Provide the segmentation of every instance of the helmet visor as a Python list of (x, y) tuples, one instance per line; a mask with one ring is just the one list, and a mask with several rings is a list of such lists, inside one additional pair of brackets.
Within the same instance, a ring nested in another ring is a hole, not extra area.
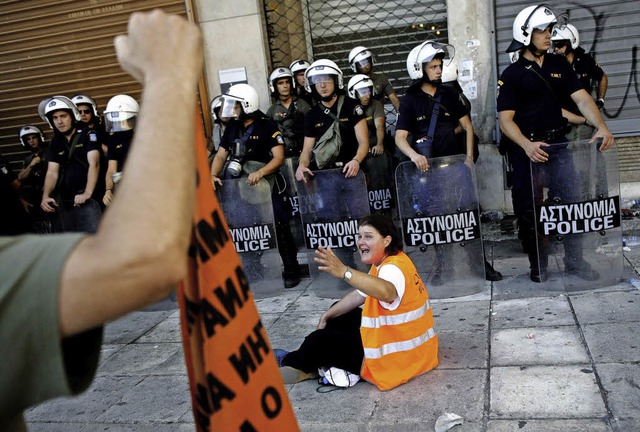
[(360, 98), (370, 96), (373, 94), (373, 88), (369, 86), (368, 87), (364, 87), (356, 89), (356, 95)]
[(222, 107), (220, 111), (220, 116), (223, 118), (238, 118), (241, 110), (240, 104), (238, 100), (232, 97), (228, 96), (224, 96), (222, 99)]
[(371, 57), (368, 57), (361, 60), (355, 61), (356, 68), (359, 70), (363, 70), (364, 69), (368, 66), (372, 66)]
[(313, 75), (308, 77), (309, 83), (311, 85), (317, 85), (315, 84), (334, 82), (334, 79), (332, 75), (325, 74), (321, 74), (319, 75)]
[(105, 130), (108, 132), (120, 132), (127, 131), (135, 129), (135, 126), (137, 118), (137, 112), (115, 111), (117, 112), (105, 112), (104, 116), (105, 124)]

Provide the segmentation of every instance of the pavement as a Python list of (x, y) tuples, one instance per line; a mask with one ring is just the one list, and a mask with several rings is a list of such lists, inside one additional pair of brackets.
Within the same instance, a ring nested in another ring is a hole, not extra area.
[[(501, 282), (486, 282), (484, 291), (470, 296), (432, 301), (440, 347), (438, 368), (390, 391), (382, 392), (364, 381), (351, 388), (320, 394), (315, 380), (285, 386), (302, 431), (407, 432), (434, 431), (436, 420), (445, 413), (454, 413), (463, 418), (463, 424), (450, 429), (454, 432), (640, 431), (640, 294), (639, 288), (640, 245), (625, 252), (623, 280), (614, 285), (583, 292), (554, 291), (528, 280), (527, 259), (512, 234), (503, 234), (498, 227), (485, 244), (489, 258), (505, 277)], [(60, 398), (30, 409), (26, 415), (30, 431), (63, 432), (137, 432), (194, 431), (187, 377), (182, 353), (178, 306), (170, 298), (145, 310), (132, 313), (106, 326), (100, 366), (92, 387), (77, 398)], [(315, 329), (319, 316), (335, 300), (316, 296), (318, 280), (309, 277), (297, 287), (256, 301), (273, 348), (295, 349), (307, 333)], [(622, 223), (626, 232), (637, 227)]]

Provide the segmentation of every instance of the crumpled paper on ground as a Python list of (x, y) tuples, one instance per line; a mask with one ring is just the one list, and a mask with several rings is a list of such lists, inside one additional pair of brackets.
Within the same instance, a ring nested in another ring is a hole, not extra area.
[(435, 426), (435, 432), (445, 432), (458, 425), (462, 425), (464, 421), (462, 417), (454, 413), (445, 413), (439, 417), (436, 421)]

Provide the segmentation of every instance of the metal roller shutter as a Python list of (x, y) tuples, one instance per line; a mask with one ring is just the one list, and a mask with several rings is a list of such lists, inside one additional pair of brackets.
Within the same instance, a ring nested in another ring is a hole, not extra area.
[(124, 92), (139, 100), (141, 88), (130, 76), (121, 70), (117, 62), (113, 45), (113, 37), (125, 31), (129, 15), (133, 12), (160, 8), (170, 13), (186, 16), (185, 0), (92, 0), (87, 1), (69, 0), (41, 0), (19, 1), (3, 1), (0, 5), (0, 119), (0, 152), (12, 161), (12, 169), (21, 169), (21, 160), (27, 155), (17, 138), (19, 128), (26, 124), (35, 124), (43, 130), (47, 138), (51, 137), (50, 127), (37, 116), (37, 106), (42, 99), (57, 94), (71, 97), (79, 93), (87, 94), (95, 99), (101, 112), (111, 96)]
[[(604, 115), (611, 130), (618, 137), (640, 137), (640, 75), (638, 71), (638, 59), (637, 46), (640, 39), (640, 9), (636, 0), (583, 0), (578, 4), (562, 2), (547, 2), (552, 8), (568, 14), (569, 21), (579, 29), (580, 45), (595, 58), (607, 75), (609, 80)], [(509, 65), (509, 59), (505, 51), (512, 38), (512, 23), (518, 12), (533, 3), (526, 1), (496, 0), (495, 6), (497, 58), (499, 74)], [(639, 180), (636, 160), (640, 146), (637, 138), (625, 138), (620, 141), (620, 167), (623, 181)]]

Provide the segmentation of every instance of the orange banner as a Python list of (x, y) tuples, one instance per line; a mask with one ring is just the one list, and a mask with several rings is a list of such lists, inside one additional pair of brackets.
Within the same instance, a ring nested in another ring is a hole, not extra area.
[(238, 431), (242, 432), (281, 431), (299, 431), (272, 349), (255, 304), (254, 299), (219, 203), (213, 192), (206, 152), (206, 141), (202, 125), (197, 114), (196, 119), (196, 145), (197, 191), (192, 244), (189, 251), (190, 269), (188, 279), (180, 285), (178, 292), (185, 359), (189, 376), (193, 410), (197, 431)]

